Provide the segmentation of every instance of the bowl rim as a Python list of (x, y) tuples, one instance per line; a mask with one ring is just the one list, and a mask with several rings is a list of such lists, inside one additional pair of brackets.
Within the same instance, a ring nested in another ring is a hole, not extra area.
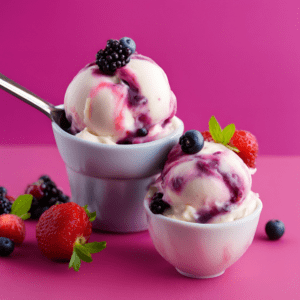
[(179, 226), (183, 226), (192, 228), (205, 229), (220, 229), (226, 227), (233, 227), (240, 226), (258, 217), (259, 217), (263, 207), (262, 201), (258, 198), (258, 204), (255, 210), (249, 215), (243, 218), (232, 221), (222, 223), (208, 224), (195, 223), (186, 221), (179, 220), (164, 216), (165, 215), (159, 214), (153, 214), (150, 209), (149, 206), (149, 198), (145, 198), (144, 201), (144, 207), (146, 211), (147, 215), (149, 215), (151, 218), (156, 219), (163, 222), (167, 222), (179, 225)]
[[(66, 139), (75, 141), (82, 145), (88, 146), (97, 149), (103, 149), (103, 148), (112, 150), (114, 149), (118, 150), (119, 149), (123, 151), (126, 150), (135, 150), (160, 146), (164, 144), (168, 141), (173, 139), (176, 136), (182, 131), (184, 131), (184, 125), (183, 121), (176, 116), (174, 116), (179, 122), (179, 126), (172, 132), (168, 135), (159, 139), (152, 141), (144, 143), (136, 144), (125, 144), (127, 145), (118, 144), (114, 145), (110, 144), (97, 143), (81, 139), (64, 131), (59, 125), (52, 121), (52, 125), (53, 131), (55, 131), (61, 136)], [(58, 108), (63, 108), (64, 106), (63, 104), (55, 106)]]

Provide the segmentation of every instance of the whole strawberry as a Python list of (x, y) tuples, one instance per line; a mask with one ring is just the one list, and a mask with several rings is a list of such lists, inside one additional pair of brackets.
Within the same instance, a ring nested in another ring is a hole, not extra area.
[(5, 237), (10, 239), (13, 240), (16, 246), (20, 246), (23, 242), (25, 238), (25, 224), (23, 220), (19, 217), (15, 215), (11, 214), (4, 214), (0, 215), (0, 235), (1, 237)]
[(206, 131), (201, 132), (202, 135), (205, 141), (211, 142), (215, 142), (214, 141), (211, 135), (211, 134), (208, 130)]
[(41, 215), (36, 227), (36, 236), (39, 248), (44, 256), (55, 261), (70, 261), (69, 268), (73, 267), (78, 272), (82, 260), (86, 262), (92, 262), (91, 253), (98, 253), (106, 247), (106, 242), (101, 242), (87, 243), (92, 232), (92, 221), (96, 218), (96, 213), (91, 213), (87, 210), (87, 206), (82, 207), (75, 203), (71, 202), (52, 206)]
[(32, 195), (21, 195), (14, 201), (11, 208), (11, 212), (8, 214), (4, 214), (0, 215), (0, 236), (8, 238), (14, 242), (16, 246), (20, 246), (23, 242), (25, 238), (26, 231), (25, 230), (25, 225), (24, 220), (28, 219), (31, 216), (28, 214), (32, 201)]
[(247, 166), (251, 168), (255, 168), (256, 159), (258, 155), (258, 144), (256, 139), (254, 135), (247, 131), (241, 130), (235, 130), (234, 123), (227, 126), (222, 130), (219, 124), (214, 116), (212, 116), (209, 122), (209, 131), (204, 131), (200, 133), (203, 135), (205, 141), (212, 142), (220, 143), (224, 145), (235, 152), (244, 162)]
[(236, 130), (230, 142), (232, 145), (239, 149), (240, 152), (236, 154), (244, 161), (247, 166), (251, 168), (255, 168), (256, 167), (255, 163), (258, 155), (258, 144), (256, 139), (254, 135), (247, 131), (241, 130)]

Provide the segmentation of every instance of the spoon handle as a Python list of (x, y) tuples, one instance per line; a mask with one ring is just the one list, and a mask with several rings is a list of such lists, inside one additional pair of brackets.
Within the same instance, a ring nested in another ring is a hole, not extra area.
[(20, 99), (30, 105), (42, 112), (51, 119), (51, 111), (55, 109), (55, 107), (49, 103), (23, 87), (0, 73), (0, 88)]

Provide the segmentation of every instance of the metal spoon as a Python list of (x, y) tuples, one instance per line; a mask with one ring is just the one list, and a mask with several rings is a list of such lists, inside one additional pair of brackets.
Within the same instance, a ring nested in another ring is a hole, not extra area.
[(58, 108), (46, 101), (42, 99), (30, 91), (0, 73), (0, 88), (20, 99), (30, 105), (42, 112), (53, 121), (61, 127), (62, 127), (62, 122), (66, 120), (65, 116), (65, 112), (63, 108)]

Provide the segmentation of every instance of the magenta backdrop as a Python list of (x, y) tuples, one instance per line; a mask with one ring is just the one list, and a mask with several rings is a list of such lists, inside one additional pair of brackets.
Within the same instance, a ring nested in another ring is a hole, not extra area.
[[(288, 155), (298, 155), (300, 143), (298, 131), (300, 123), (300, 44), (300, 1), (256, 0), (247, 1), (233, 0), (192, 0), (177, 1), (171, 0), (133, 1), (102, 1), (96, 0), (76, 1), (72, 0), (32, 1), (2, 1), (0, 15), (1, 40), (0, 55), (0, 72), (18, 82), (53, 104), (62, 104), (66, 87), (79, 69), (94, 59), (96, 52), (105, 45), (107, 39), (129, 36), (137, 42), (137, 51), (154, 59), (166, 71), (172, 88), (178, 99), (178, 116), (184, 121), (186, 129), (206, 130), (208, 121), (211, 115), (215, 115), (223, 126), (233, 122), (240, 129), (247, 129), (256, 135), (259, 141), (261, 154)], [(49, 120), (42, 114), (1, 90), (0, 95), (2, 110), (0, 121), (1, 127), (0, 144), (55, 144)]]

